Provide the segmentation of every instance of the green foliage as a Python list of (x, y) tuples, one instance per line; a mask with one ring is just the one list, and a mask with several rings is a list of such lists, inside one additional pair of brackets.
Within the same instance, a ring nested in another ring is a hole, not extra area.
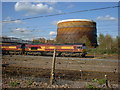
[(27, 83), (27, 85), (32, 85), (33, 83), (33, 81), (32, 80), (28, 80)]
[(104, 41), (105, 43), (105, 38), (103, 34), (100, 34), (98, 38), (99, 47), (103, 48), (104, 46), (105, 48), (105, 44)]
[(88, 88), (96, 88), (96, 86), (89, 84), (85, 87)]
[(106, 83), (106, 79), (93, 79), (92, 82), (97, 83), (101, 85)]
[(87, 36), (84, 36), (78, 40), (78, 43), (85, 43), (87, 47), (91, 46), (91, 43)]
[(41, 44), (41, 42), (37, 40), (35, 40), (31, 43), (34, 44)]
[(67, 43), (69, 42), (66, 40), (60, 39), (62, 40), (58, 40), (54, 43), (60, 44)]
[(119, 46), (118, 41), (120, 41), (120, 37), (118, 37), (114, 38), (109, 35), (106, 35), (100, 34), (98, 38), (98, 44), (99, 44), (97, 48), (91, 49), (88, 50), (89, 53), (104, 54), (118, 54), (119, 51), (118, 51), (120, 48), (120, 44)]
[(93, 79), (92, 82), (98, 82), (98, 79)]
[(98, 83), (101, 85), (106, 83), (106, 79), (98, 79)]
[(15, 87), (19, 85), (20, 83), (16, 81), (13, 81), (9, 83), (10, 86)]

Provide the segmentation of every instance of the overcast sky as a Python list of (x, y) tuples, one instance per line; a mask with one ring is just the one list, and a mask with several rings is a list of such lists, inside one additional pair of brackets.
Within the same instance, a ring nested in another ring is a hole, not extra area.
[[(19, 37), (19, 38), (32, 40), (33, 38), (42, 37), (46, 38), (48, 39), (53, 38), (56, 36), (57, 28), (57, 22), (61, 20), (68, 19), (87, 19), (94, 20), (97, 24), (97, 35), (99, 36), (100, 32), (101, 33), (105, 35), (108, 34), (112, 36), (112, 37), (116, 37), (118, 34), (118, 8), (112, 8), (108, 9), (94, 11), (82, 12), (70, 14), (47, 17), (44, 17), (26, 20), (18, 20), (11, 22), (4, 22), (2, 25), (2, 35), (5, 36), (10, 36)], [(3, 21), (7, 21), (15, 19), (21, 19), (30, 17), (41, 16), (49, 15), (54, 14), (71, 12), (83, 10), (99, 8), (106, 7), (116, 6), (119, 4), (116, 2), (51, 2), (53, 3), (47, 2), (42, 3), (42, 2), (37, 3), (29, 2), (3, 2), (2, 5), (2, 19)]]

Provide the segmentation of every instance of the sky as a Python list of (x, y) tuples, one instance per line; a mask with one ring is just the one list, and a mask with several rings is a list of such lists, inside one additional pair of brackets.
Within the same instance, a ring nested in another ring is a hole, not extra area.
[[(48, 17), (44, 17), (31, 19), (23, 20), (22, 19), (27, 18), (39, 16), (43, 16), (56, 14), (72, 12), (77, 11), (92, 9), (107, 7), (116, 6), (118, 5), (118, 2), (2, 2), (2, 21), (8, 21), (2, 23), (2, 36), (7, 36), (16, 37), (28, 40), (31, 40), (37, 38), (41, 38), (52, 39), (56, 37), (57, 31), (57, 22), (61, 20), (70, 19), (87, 19), (95, 21), (97, 24), (97, 35), (102, 34), (106, 35), (107, 34), (112, 35), (110, 36), (114, 37), (118, 36), (118, 8), (112, 8), (101, 10), (93, 11), (81, 12), (69, 14), (52, 16)], [(14, 19), (19, 19), (21, 20), (16, 20)], [(15, 21), (9, 21), (11, 20), (15, 20)]]

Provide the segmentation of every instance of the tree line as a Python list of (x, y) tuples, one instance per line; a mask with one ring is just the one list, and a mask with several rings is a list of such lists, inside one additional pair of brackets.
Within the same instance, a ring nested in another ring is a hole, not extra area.
[[(97, 39), (98, 43), (98, 45), (95, 49), (91, 50), (91, 52), (95, 52), (101, 54), (115, 54), (119, 53), (120, 46), (119, 41), (120, 43), (120, 37), (116, 36), (118, 37), (113, 37), (107, 34), (107, 35), (100, 34), (98, 38), (97, 37), (98, 41)], [(88, 46), (89, 48), (89, 45)]]

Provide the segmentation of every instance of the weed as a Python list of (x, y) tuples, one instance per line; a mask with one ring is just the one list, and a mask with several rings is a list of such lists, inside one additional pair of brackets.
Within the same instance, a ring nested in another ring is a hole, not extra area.
[(87, 86), (86, 88), (96, 88), (96, 86), (90, 84), (88, 85)]
[(33, 83), (33, 81), (32, 80), (28, 80), (27, 83), (27, 85), (32, 85)]
[(19, 85), (21, 83), (14, 81), (13, 81), (9, 83), (10, 86), (15, 87)]
[(92, 82), (95, 82), (101, 85), (106, 83), (106, 79), (93, 79)]
[(105, 84), (106, 83), (106, 79), (99, 79), (98, 82), (100, 85)]
[(93, 82), (98, 82), (98, 78), (97, 80), (96, 78), (91, 81)]

